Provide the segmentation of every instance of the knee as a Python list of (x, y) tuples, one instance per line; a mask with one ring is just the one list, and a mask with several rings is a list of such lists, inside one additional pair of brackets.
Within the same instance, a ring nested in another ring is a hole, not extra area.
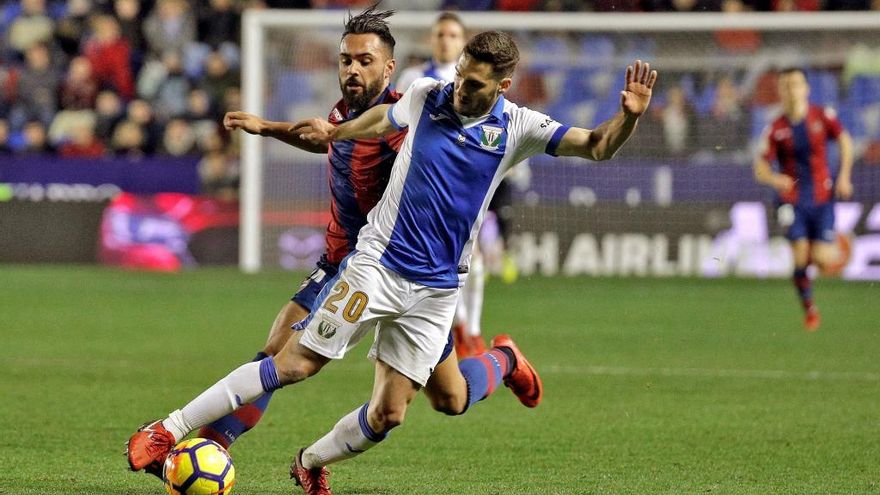
[(282, 386), (293, 384), (302, 381), (318, 372), (322, 367), (324, 363), (306, 358), (302, 356), (292, 355), (282, 352), (274, 357), (277, 372), (279, 380)]
[(368, 419), (371, 426), (376, 432), (386, 432), (402, 424), (405, 418), (406, 407), (397, 407), (389, 405), (380, 405), (368, 411)]
[(467, 402), (465, 397), (452, 394), (436, 394), (429, 397), (432, 408), (436, 411), (450, 416), (461, 415), (466, 411)]

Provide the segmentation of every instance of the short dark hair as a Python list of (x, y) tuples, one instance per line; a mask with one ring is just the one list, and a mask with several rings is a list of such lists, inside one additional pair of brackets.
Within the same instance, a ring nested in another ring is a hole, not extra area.
[(785, 75), (796, 73), (800, 73), (805, 76), (806, 76), (806, 72), (803, 68), (794, 66), (795, 67), (785, 67), (779, 70), (779, 74), (780, 76)]
[(349, 12), (349, 17), (344, 26), (343, 39), (348, 35), (353, 34), (374, 34), (378, 36), (382, 43), (386, 45), (393, 57), (396, 41), (392, 35), (386, 19), (392, 16), (395, 12), (394, 10), (380, 11), (376, 11), (378, 2), (354, 17)]
[(440, 14), (435, 20), (434, 25), (438, 25), (442, 22), (449, 21), (454, 22), (460, 25), (463, 30), (466, 30), (466, 27), (463, 22), (461, 18), (456, 14), (452, 12), (447, 11)]
[(513, 38), (507, 33), (500, 31), (487, 31), (479, 34), (470, 39), (463, 50), (466, 55), (478, 61), (491, 64), (493, 68), (493, 72), (502, 79), (510, 76), (518, 64), (520, 56), (519, 51)]

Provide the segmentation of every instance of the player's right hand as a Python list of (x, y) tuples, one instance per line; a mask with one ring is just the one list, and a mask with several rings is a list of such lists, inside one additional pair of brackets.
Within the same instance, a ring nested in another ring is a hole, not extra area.
[(253, 135), (262, 135), (266, 126), (263, 120), (255, 115), (240, 111), (232, 111), (226, 113), (223, 119), (224, 128), (228, 131), (239, 129)]
[(337, 127), (326, 120), (318, 118), (313, 118), (296, 122), (290, 129), (291, 132), (295, 132), (299, 138), (314, 144), (326, 145), (332, 142), (336, 134)]
[(781, 193), (787, 193), (793, 190), (795, 184), (793, 179), (789, 176), (784, 174), (775, 174), (772, 181), (772, 187)]

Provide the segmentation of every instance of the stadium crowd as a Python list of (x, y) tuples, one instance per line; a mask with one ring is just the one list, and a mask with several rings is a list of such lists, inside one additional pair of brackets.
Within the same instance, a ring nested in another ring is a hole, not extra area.
[[(374, 1), (197, 0), (22, 0), (3, 3), (0, 15), (0, 155), (56, 154), (61, 157), (123, 157), (134, 159), (148, 155), (201, 157), (200, 169), (208, 190), (233, 188), (237, 181), (237, 149), (233, 137), (224, 133), (218, 124), (226, 110), (240, 109), (240, 18), (244, 8), (359, 8)], [(759, 73), (736, 71), (695, 78), (689, 74), (667, 77), (648, 120), (655, 131), (638, 136), (645, 146), (629, 147), (663, 157), (702, 158), (731, 150), (733, 160), (747, 163), (748, 144), (753, 142), (774, 104), (774, 69), (768, 68)], [(564, 39), (550, 37), (528, 40), (524, 51), (543, 54), (520, 69), (517, 98), (560, 119), (586, 123), (604, 118), (606, 98), (586, 87), (608, 85), (603, 70), (542, 66), (541, 59), (552, 60), (554, 51), (624, 56), (613, 38), (572, 36)], [(385, 0), (382, 6), (398, 9), (649, 11), (837, 10), (880, 9), (880, 0)], [(844, 123), (853, 130), (860, 160), (880, 165), (880, 47), (859, 45), (849, 50), (846, 62), (809, 73), (817, 102), (841, 106)], [(717, 53), (733, 52), (756, 55), (763, 49), (760, 34), (738, 32), (733, 36), (715, 33)], [(727, 130), (720, 142), (718, 129)]]

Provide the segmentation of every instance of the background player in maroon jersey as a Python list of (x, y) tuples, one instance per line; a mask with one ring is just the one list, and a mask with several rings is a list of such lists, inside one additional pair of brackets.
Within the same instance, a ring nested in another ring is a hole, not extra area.
[[(822, 267), (833, 263), (835, 234), (834, 229), (834, 198), (847, 199), (852, 195), (851, 171), (853, 162), (852, 140), (837, 118), (834, 110), (809, 104), (809, 89), (804, 71), (798, 69), (783, 70), (779, 77), (779, 91), (783, 113), (768, 126), (762, 138), (762, 151), (753, 164), (756, 182), (774, 187), (785, 210), (792, 210), (794, 215), (786, 237), (791, 241), (795, 266), (793, 280), (805, 312), (805, 329), (812, 331), (818, 330), (820, 323), (819, 313), (813, 302), (811, 282), (806, 270), (811, 261)], [(839, 143), (840, 167), (835, 181), (827, 156), (828, 141), (836, 139)], [(779, 167), (775, 170), (770, 165), (775, 161)]]

